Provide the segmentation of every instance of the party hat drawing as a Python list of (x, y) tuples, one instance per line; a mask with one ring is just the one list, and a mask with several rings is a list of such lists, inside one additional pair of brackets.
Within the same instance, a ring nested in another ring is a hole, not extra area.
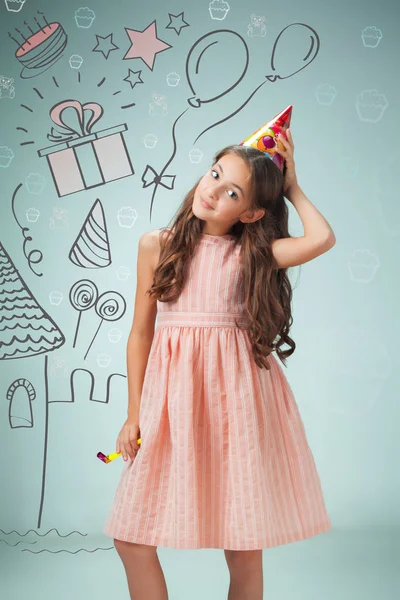
[(251, 146), (263, 152), (272, 159), (282, 171), (284, 166), (284, 160), (280, 154), (276, 150), (277, 148), (284, 150), (284, 146), (280, 142), (276, 140), (277, 135), (283, 131), (289, 128), (292, 114), (292, 105), (289, 105), (288, 107), (265, 124), (242, 142), (238, 145)]
[(109, 242), (104, 211), (101, 203), (98, 198), (93, 205), (72, 247), (68, 258), (76, 265), (83, 268), (103, 268), (111, 265), (111, 258)]

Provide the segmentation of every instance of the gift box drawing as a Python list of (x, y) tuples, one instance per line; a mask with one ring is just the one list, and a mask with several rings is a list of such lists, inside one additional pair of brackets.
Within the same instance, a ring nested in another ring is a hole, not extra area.
[[(127, 124), (122, 124), (95, 132), (91, 132), (93, 127), (101, 118), (103, 114), (102, 106), (93, 102), (82, 104), (73, 100), (69, 100), (56, 104), (50, 111), (50, 117), (60, 130), (53, 127), (47, 136), (54, 144), (38, 151), (38, 155), (47, 159), (57, 192), (59, 197), (96, 187), (134, 174), (134, 170), (128, 153), (123, 134), (127, 129)], [(72, 108), (78, 120), (78, 126), (69, 125), (66, 121), (66, 111), (71, 113)]]

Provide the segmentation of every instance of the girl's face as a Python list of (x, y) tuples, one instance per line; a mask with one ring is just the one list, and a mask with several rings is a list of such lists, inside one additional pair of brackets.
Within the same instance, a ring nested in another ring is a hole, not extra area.
[[(249, 207), (250, 179), (250, 172), (245, 162), (235, 154), (226, 154), (202, 177), (195, 191), (192, 209), (194, 214), (200, 219), (206, 221), (203, 232), (215, 235), (222, 235), (247, 212)], [(243, 218), (242, 221), (247, 222), (252, 219)], [(206, 207), (204, 203), (208, 204), (211, 208)]]

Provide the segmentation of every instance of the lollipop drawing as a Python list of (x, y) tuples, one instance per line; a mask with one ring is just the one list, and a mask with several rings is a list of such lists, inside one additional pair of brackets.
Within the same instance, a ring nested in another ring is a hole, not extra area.
[(100, 317), (101, 321), (89, 346), (83, 359), (86, 360), (88, 354), (104, 321), (112, 322), (117, 321), (122, 318), (126, 311), (126, 302), (122, 295), (114, 291), (108, 291), (99, 296), (95, 305), (96, 314)]
[(95, 305), (98, 298), (98, 289), (94, 282), (87, 279), (83, 279), (78, 281), (71, 287), (69, 295), (69, 300), (71, 304), (78, 312), (78, 317), (73, 344), (73, 348), (75, 348), (80, 325), (82, 316), (82, 313), (90, 309)]

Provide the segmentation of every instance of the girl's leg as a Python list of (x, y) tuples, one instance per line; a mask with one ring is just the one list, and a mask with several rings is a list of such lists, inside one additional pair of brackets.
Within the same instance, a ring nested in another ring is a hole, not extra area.
[(262, 558), (262, 550), (246, 551), (240, 551), (224, 550), (227, 564), (230, 574), (230, 584), (228, 596), (228, 600), (263, 600), (263, 581)]
[(157, 547), (126, 542), (120, 540), (114, 539), (114, 545), (123, 563), (126, 573), (131, 600), (168, 600), (168, 594), (165, 579), (157, 553)]

